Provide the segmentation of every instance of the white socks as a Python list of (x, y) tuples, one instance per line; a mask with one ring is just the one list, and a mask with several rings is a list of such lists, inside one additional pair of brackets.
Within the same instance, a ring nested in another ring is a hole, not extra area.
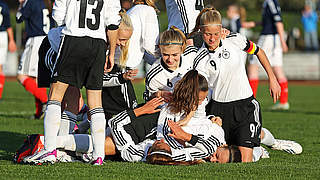
[(264, 128), (262, 128), (262, 131), (264, 131), (264, 136), (262, 140), (261, 138), (261, 143), (268, 146), (272, 146), (275, 142), (275, 138), (274, 137), (268, 129)]
[(102, 108), (94, 108), (89, 111), (89, 113), (91, 117), (91, 133), (93, 145), (93, 159), (98, 159), (96, 158), (100, 157), (103, 159), (104, 159), (105, 153), (104, 149), (105, 143), (105, 134), (106, 122), (104, 112)]
[(57, 136), (57, 148), (61, 148), (65, 150), (80, 152), (85, 153), (91, 152), (93, 151), (93, 147), (92, 140), (91, 136), (87, 134), (77, 134), (73, 135)]
[(76, 124), (77, 119), (77, 115), (76, 115), (71, 112), (67, 111), (63, 111), (61, 118), (61, 122), (58, 134), (58, 136), (69, 135), (67, 134), (72, 134), (75, 126)]
[(49, 151), (54, 151), (52, 150), (56, 149), (56, 144), (57, 134), (59, 130), (61, 118), (61, 103), (58, 101), (50, 101), (52, 100), (48, 101), (47, 107), (45, 112), (44, 121), (44, 148)]

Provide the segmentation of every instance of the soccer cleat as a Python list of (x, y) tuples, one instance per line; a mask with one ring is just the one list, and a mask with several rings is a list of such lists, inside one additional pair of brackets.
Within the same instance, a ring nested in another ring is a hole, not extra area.
[(99, 166), (103, 165), (103, 161), (101, 157), (98, 157), (97, 159), (91, 162), (92, 165)]
[(302, 152), (302, 146), (294, 141), (287, 140), (283, 140), (275, 139), (275, 143), (271, 146), (272, 149), (277, 150), (281, 150), (286, 152), (290, 154), (301, 154)]
[(16, 152), (14, 158), (14, 162), (17, 163), (22, 163), (24, 158), (29, 156), (35, 153), (40, 151), (44, 148), (43, 141), (43, 135), (37, 134), (31, 134), (33, 135), (28, 135), (26, 139), (25, 139), (23, 144)]
[(273, 105), (270, 109), (273, 110), (289, 110), (290, 107), (288, 102), (284, 104), (278, 103)]
[(270, 158), (269, 152), (264, 148), (265, 147), (260, 146), (262, 149), (262, 153), (261, 158)]
[(32, 155), (25, 158), (24, 159), (23, 161), (26, 163), (35, 164), (50, 163), (52, 164), (56, 162), (57, 158), (57, 152), (56, 150), (50, 151), (44, 150), (44, 149), (39, 152), (35, 153)]

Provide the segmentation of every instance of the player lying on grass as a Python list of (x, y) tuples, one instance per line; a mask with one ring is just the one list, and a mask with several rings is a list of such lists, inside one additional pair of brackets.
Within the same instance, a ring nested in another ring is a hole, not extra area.
[[(113, 138), (123, 160), (128, 161), (143, 161), (148, 154), (149, 147), (155, 147), (150, 150), (155, 151), (160, 149), (164, 146), (170, 149), (161, 150), (167, 152), (166, 154), (174, 152), (177, 156), (172, 155), (168, 156), (175, 161), (188, 161), (199, 160), (205, 157), (210, 157), (211, 161), (222, 162), (227, 162), (225, 156), (230, 152), (229, 148), (213, 146), (210, 147), (217, 149), (211, 158), (212, 153), (206, 153), (206, 148), (201, 148), (201, 144), (195, 147), (182, 147), (179, 149), (172, 149), (165, 143), (158, 143), (162, 141), (156, 141), (154, 144), (155, 134), (155, 130), (157, 126), (157, 116), (151, 117), (157, 112), (156, 107), (162, 104), (163, 98), (154, 98), (143, 106), (130, 111), (125, 111), (119, 114), (109, 122)], [(90, 135), (78, 134), (76, 135), (58, 136), (57, 147), (65, 150), (74, 151), (85, 153), (89, 153), (92, 152), (92, 144)], [(203, 134), (211, 130), (209, 127), (212, 123), (210, 120), (197, 118), (198, 122), (191, 119), (183, 128), (187, 131), (194, 131), (199, 132), (204, 130)], [(109, 135), (106, 139), (106, 155), (111, 155), (115, 154), (115, 148), (111, 138)], [(294, 146), (297, 143), (285, 141), (286, 145), (281, 147), (278, 142), (278, 148), (282, 148), (293, 149), (290, 153), (301, 153), (301, 151)], [(272, 135), (265, 129), (266, 134), (262, 140), (262, 142), (272, 146), (275, 141)], [(223, 145), (223, 137), (224, 133), (220, 126), (213, 125), (213, 129), (221, 133), (216, 135), (222, 143), (218, 143)], [(174, 127), (172, 121), (169, 126), (174, 128), (172, 130), (173, 134), (179, 134), (181, 129)], [(257, 149), (255, 161), (260, 158), (263, 149)], [(153, 153), (151, 157), (157, 157), (159, 153)], [(235, 148), (232, 148), (232, 152), (237, 152)], [(190, 152), (194, 152), (195, 154), (189, 156)], [(63, 161), (60, 156), (58, 160)], [(179, 86), (184, 86), (184, 84), (180, 84)], [(185, 78), (191, 79), (189, 76)], [(222, 124), (218, 120), (218, 124)], [(200, 125), (206, 125), (203, 127)]]

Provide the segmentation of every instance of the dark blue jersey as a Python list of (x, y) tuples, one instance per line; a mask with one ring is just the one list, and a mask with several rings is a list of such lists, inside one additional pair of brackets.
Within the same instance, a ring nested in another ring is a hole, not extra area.
[(45, 4), (44, 4), (43, 0), (27, 0), (23, 5), (23, 7), (17, 12), (16, 19), (18, 23), (25, 21), (25, 27), (27, 35), (27, 38), (31, 37), (40, 36), (46, 35), (50, 29), (53, 23), (51, 15), (49, 14), (49, 10), (45, 8)]
[(5, 31), (11, 26), (10, 22), (10, 18), (9, 9), (7, 5), (4, 1), (0, 0), (0, 31)]
[(278, 33), (276, 27), (276, 22), (282, 22), (281, 11), (280, 5), (279, 4), (277, 0), (265, 0), (263, 4), (263, 6), (262, 21), (263, 29), (261, 34), (264, 35), (272, 34), (276, 34)]

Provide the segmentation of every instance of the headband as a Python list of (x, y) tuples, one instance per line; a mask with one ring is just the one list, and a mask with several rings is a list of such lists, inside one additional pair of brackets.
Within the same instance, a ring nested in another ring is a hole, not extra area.
[(161, 43), (158, 45), (183, 45), (183, 43), (173, 42), (169, 42), (171, 43)]
[(200, 25), (200, 27), (213, 26), (222, 26), (222, 24), (207, 24), (203, 25)]
[(155, 152), (151, 152), (150, 155), (156, 154), (160, 154), (165, 155), (170, 157), (173, 156), (169, 153), (161, 151), (153, 151)]

